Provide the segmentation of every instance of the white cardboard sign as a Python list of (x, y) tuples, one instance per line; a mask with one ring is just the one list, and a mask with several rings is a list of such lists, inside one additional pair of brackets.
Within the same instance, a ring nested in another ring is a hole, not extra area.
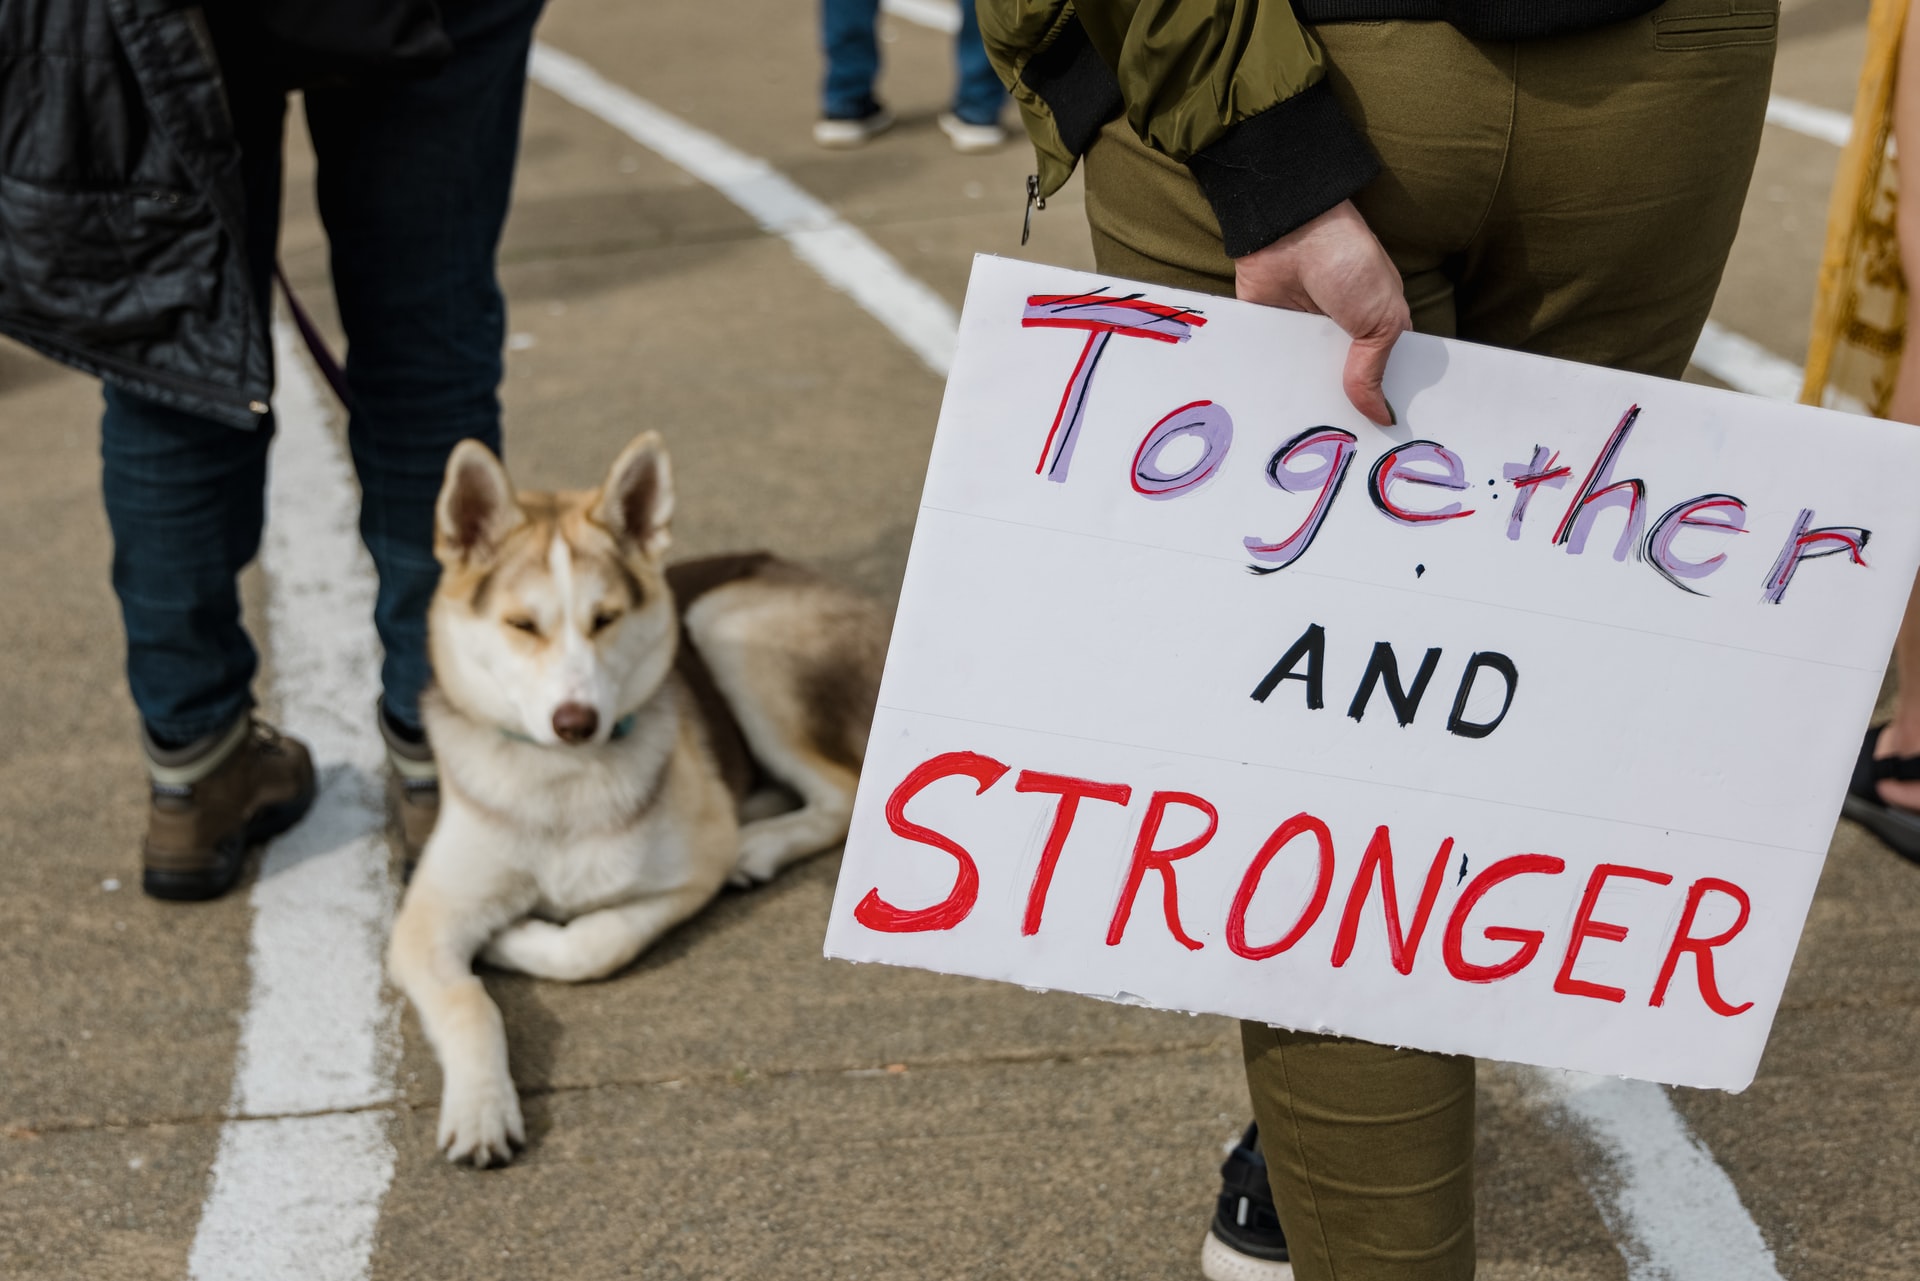
[(1443, 1051), (1737, 1090), (1754, 1075), (1920, 553), (1920, 430), (1426, 336), (1400, 339), (1385, 384), (1399, 427), (1368, 425), (1341, 394), (1345, 337), (1325, 319), (985, 256), (975, 261), (827, 939), (827, 953)]

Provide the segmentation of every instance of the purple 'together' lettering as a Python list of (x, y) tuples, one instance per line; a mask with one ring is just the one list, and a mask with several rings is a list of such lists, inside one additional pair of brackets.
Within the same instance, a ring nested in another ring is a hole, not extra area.
[(1798, 514), (1789, 536), (1768, 576), (1762, 600), (1768, 603), (1779, 604), (1802, 561), (1825, 557), (1846, 552), (1854, 564), (1865, 566), (1863, 550), (1872, 533), (1861, 527), (1839, 526), (1809, 528), (1814, 516), (1812, 509), (1802, 508)]
[(1520, 538), (1526, 513), (1537, 490), (1541, 488), (1561, 488), (1570, 474), (1571, 468), (1558, 465), (1558, 454), (1536, 444), (1531, 460), (1527, 464), (1509, 463), (1503, 465), (1502, 474), (1515, 488), (1515, 499), (1507, 527), (1507, 538), (1516, 541)]
[[(1247, 551), (1259, 564), (1253, 567), (1257, 574), (1273, 573), (1293, 563), (1310, 548), (1330, 511), (1358, 449), (1355, 433), (1329, 426), (1319, 426), (1300, 433), (1281, 445), (1271, 456), (1264, 471), (1269, 485), (1291, 495), (1318, 489), (1312, 510), (1293, 532), (1275, 543), (1249, 536), (1242, 540)], [(1296, 461), (1308, 459), (1308, 466), (1295, 468)]]
[[(1686, 559), (1675, 546), (1682, 533), (1733, 535), (1746, 533), (1747, 504), (1731, 494), (1709, 493), (1687, 499), (1664, 512), (1642, 538), (1647, 490), (1641, 478), (1614, 480), (1614, 468), (1638, 418), (1638, 405), (1621, 418), (1555, 527), (1552, 541), (1574, 555), (1582, 554), (1600, 513), (1624, 507), (1624, 519), (1611, 558), (1623, 562), (1630, 550), (1670, 584), (1691, 595), (1706, 595), (1692, 585), (1720, 570), (1728, 560), (1724, 552), (1702, 559)], [(1291, 437), (1271, 454), (1264, 472), (1269, 485), (1287, 494), (1314, 494), (1311, 508), (1296, 529), (1277, 541), (1250, 536), (1242, 539), (1256, 574), (1270, 574), (1297, 562), (1319, 537), (1359, 449), (1354, 432), (1320, 425)], [(1217, 473), (1232, 444), (1234, 422), (1223, 406), (1202, 400), (1179, 408), (1160, 419), (1144, 436), (1133, 460), (1132, 485), (1144, 497), (1165, 500), (1191, 492)], [(1465, 465), (1456, 453), (1430, 440), (1417, 440), (1386, 451), (1370, 467), (1367, 488), (1373, 506), (1395, 523), (1415, 528), (1474, 515), (1457, 501), (1433, 509), (1411, 510), (1393, 496), (1395, 484), (1420, 485), (1457, 492), (1469, 489)], [(1812, 510), (1802, 510), (1766, 582), (1764, 601), (1780, 603), (1801, 562), (1844, 553), (1861, 566), (1870, 531), (1850, 526), (1811, 528)], [(1504, 464), (1502, 472), (1518, 495), (1505, 530), (1509, 539), (1520, 538), (1529, 501), (1541, 489), (1562, 487), (1572, 472), (1546, 446), (1536, 446), (1528, 462)], [(1183, 434), (1202, 440), (1201, 458), (1177, 473), (1165, 472), (1157, 463), (1164, 446)]]
[[(1423, 511), (1407, 510), (1393, 501), (1390, 492), (1395, 481), (1460, 491), (1468, 488), (1464, 466), (1457, 454), (1431, 441), (1417, 440), (1389, 450), (1375, 462), (1369, 473), (1368, 492), (1375, 507), (1390, 519), (1402, 525), (1415, 526), (1469, 516), (1474, 513), (1457, 502), (1435, 509)], [(1439, 472), (1418, 470), (1423, 465), (1440, 468)]]
[(1208, 322), (1195, 308), (1152, 302), (1140, 294), (1112, 295), (1106, 285), (1078, 294), (1029, 296), (1022, 320), (1022, 327), (1074, 329), (1088, 333), (1052, 423), (1036, 472), (1055, 484), (1066, 482), (1096, 370), (1110, 341), (1116, 334), (1176, 344), (1188, 341), (1196, 329)]
[[(1215, 475), (1232, 445), (1233, 421), (1224, 408), (1207, 400), (1184, 405), (1166, 415), (1148, 431), (1135, 454), (1132, 469), (1133, 490), (1151, 499), (1166, 500), (1194, 490)], [(1180, 437), (1198, 438), (1203, 446), (1200, 458), (1179, 473), (1166, 473), (1158, 464), (1165, 445)]]
[(1723, 494), (1709, 494), (1687, 500), (1670, 509), (1655, 522), (1643, 545), (1642, 558), (1673, 585), (1691, 594), (1704, 594), (1680, 581), (1704, 578), (1717, 570), (1727, 559), (1723, 552), (1703, 561), (1685, 561), (1674, 554), (1670, 547), (1678, 534), (1689, 529), (1736, 534), (1745, 532), (1746, 506), (1739, 498)]
[(1088, 334), (1057, 411), (1038, 469), (1048, 480), (1063, 484), (1068, 476), (1094, 374), (1114, 331), (1107, 329), (1096, 329)]
[(1616, 482), (1612, 478), (1613, 468), (1640, 413), (1640, 407), (1634, 404), (1623, 416), (1606, 443), (1555, 531), (1553, 543), (1567, 547), (1569, 554), (1582, 554), (1596, 516), (1605, 509), (1625, 505), (1627, 516), (1613, 554), (1615, 561), (1624, 561), (1629, 551), (1637, 545), (1644, 522), (1645, 484), (1639, 477)]
[[(1642, 411), (1634, 404), (1622, 415), (1554, 528), (1551, 541), (1571, 555), (1582, 555), (1600, 517), (1610, 510), (1624, 510), (1611, 558), (1623, 562), (1630, 551), (1674, 587), (1693, 595), (1706, 595), (1693, 585), (1725, 567), (1725, 552), (1698, 561), (1681, 558), (1674, 545), (1683, 533), (1745, 534), (1746, 504), (1733, 495), (1709, 492), (1670, 507), (1645, 534), (1648, 492), (1642, 478), (1615, 479), (1614, 471)], [(1027, 328), (1074, 328), (1087, 334), (1056, 412), (1035, 473), (1056, 484), (1066, 481), (1099, 361), (1114, 334), (1176, 344), (1188, 342), (1207, 319), (1194, 308), (1152, 302), (1140, 294), (1114, 295), (1104, 286), (1081, 294), (1030, 296), (1021, 324)], [(1251, 535), (1242, 539), (1257, 574), (1271, 574), (1301, 560), (1322, 530), (1359, 449), (1354, 432), (1320, 425), (1291, 437), (1270, 456), (1264, 471), (1269, 485), (1287, 494), (1314, 493), (1312, 506), (1297, 528), (1276, 542)], [(1192, 493), (1217, 474), (1233, 444), (1233, 418), (1222, 405), (1198, 400), (1171, 411), (1149, 429), (1132, 459), (1131, 487), (1145, 498), (1162, 501)], [(1465, 465), (1457, 454), (1433, 441), (1417, 439), (1384, 452), (1370, 468), (1367, 489), (1373, 506), (1394, 523), (1410, 527), (1432, 526), (1475, 514), (1457, 501), (1435, 508), (1411, 508), (1394, 496), (1395, 485), (1417, 485), (1459, 492), (1469, 489)], [(1803, 561), (1843, 554), (1862, 567), (1870, 530), (1854, 526), (1812, 527), (1813, 510), (1802, 509), (1764, 584), (1763, 602), (1779, 604)], [(1564, 488), (1572, 473), (1545, 445), (1536, 445), (1527, 463), (1505, 463), (1500, 470), (1515, 492), (1505, 531), (1508, 540), (1520, 540), (1532, 501), (1540, 490)], [(1199, 459), (1175, 474), (1160, 466), (1165, 448), (1178, 437), (1196, 437), (1203, 447)]]

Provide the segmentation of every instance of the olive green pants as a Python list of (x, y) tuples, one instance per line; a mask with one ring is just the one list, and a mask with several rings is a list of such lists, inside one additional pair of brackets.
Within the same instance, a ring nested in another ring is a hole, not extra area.
[[(1400, 269), (1416, 330), (1623, 369), (1678, 377), (1709, 312), (1739, 220), (1767, 103), (1777, 17), (1775, 0), (1674, 0), (1642, 18), (1572, 36), (1525, 42), (1472, 42), (1444, 23), (1380, 22), (1321, 26), (1333, 88), (1383, 161), (1383, 174), (1353, 200)], [(1248, 1080), (1277, 1206), (1299, 1281), (1452, 1281), (1473, 1276), (1474, 1061), (1247, 1024), (1242, 1027)], [(1086, 156), (1086, 207), (1101, 272), (1217, 294), (1232, 294), (1235, 277), (1210, 208), (1186, 167), (1148, 149), (1118, 120), (1107, 125)]]

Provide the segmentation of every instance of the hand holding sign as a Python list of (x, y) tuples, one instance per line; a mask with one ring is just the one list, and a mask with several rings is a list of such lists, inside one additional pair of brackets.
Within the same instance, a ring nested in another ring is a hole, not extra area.
[(1394, 413), (1381, 388), (1389, 357), (1396, 339), (1412, 327), (1399, 271), (1349, 199), (1340, 203), (1272, 244), (1235, 260), (1236, 297), (1249, 302), (1328, 316), (1353, 339), (1345, 361), (1342, 384), (1352, 405), (1376, 424), (1394, 425)]
[[(827, 942), (828, 952), (1433, 1049), (1732, 1089), (1752, 1078), (1920, 550), (1920, 518), (1907, 497), (1920, 443), (1910, 428), (1415, 335), (1402, 337), (1385, 388), (1403, 414), (1394, 432), (1359, 422), (1330, 373), (1346, 336), (1317, 318), (991, 259), (976, 262)], [(1137, 341), (1093, 383), (1089, 357), (1118, 334)]]

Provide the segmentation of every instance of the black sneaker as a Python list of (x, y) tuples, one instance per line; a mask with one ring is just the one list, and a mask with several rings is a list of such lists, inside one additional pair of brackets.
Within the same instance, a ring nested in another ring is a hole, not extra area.
[(1230, 1150), (1221, 1168), (1222, 1187), (1201, 1255), (1201, 1273), (1211, 1281), (1290, 1281), (1293, 1276), (1287, 1245), (1271, 1197), (1266, 1162), (1259, 1148), (1257, 1125), (1250, 1125), (1238, 1144)]

